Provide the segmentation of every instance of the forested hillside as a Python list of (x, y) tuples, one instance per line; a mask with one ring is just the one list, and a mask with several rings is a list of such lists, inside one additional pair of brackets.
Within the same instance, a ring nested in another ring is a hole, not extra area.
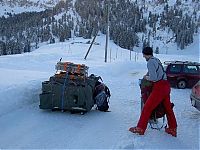
[[(164, 44), (169, 43), (176, 43), (179, 48), (183, 49), (187, 46), (193, 43), (194, 34), (198, 34), (200, 22), (200, 16), (199, 12), (200, 8), (199, 0), (174, 0), (174, 4), (171, 0), (153, 0), (149, 1), (141, 0), (142, 1), (134, 0), (111, 0), (107, 1), (103, 0), (66, 0), (64, 1), (59, 1), (54, 7), (45, 8), (45, 10), (37, 12), (32, 11), (28, 12), (18, 13), (17, 14), (9, 12), (7, 14), (0, 17), (0, 55), (17, 54), (30, 51), (38, 48), (40, 43), (45, 42), (49, 44), (57, 42), (63, 42), (72, 37), (78, 37), (91, 38), (99, 32), (106, 33), (107, 29), (107, 17), (109, 13), (109, 24), (110, 38), (115, 43), (121, 47), (132, 51), (136, 46), (145, 46), (147, 45), (152, 46), (151, 40), (163, 41)], [(10, 5), (16, 5), (16, 1), (12, 3), (10, 0)], [(163, 33), (167, 33), (169, 37), (165, 38)], [(2, 6), (6, 4), (2, 0), (1, 4)], [(159, 52), (159, 47), (156, 47), (157, 52)], [(28, 0), (24, 1), (24, 6)]]

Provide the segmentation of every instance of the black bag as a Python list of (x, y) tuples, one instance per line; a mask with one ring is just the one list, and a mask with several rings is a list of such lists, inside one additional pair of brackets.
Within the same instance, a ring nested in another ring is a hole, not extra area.
[(93, 93), (94, 102), (97, 106), (97, 109), (100, 111), (108, 111), (109, 107), (109, 99), (111, 95), (110, 92), (109, 88), (103, 83), (99, 81), (97, 81), (95, 86), (94, 95)]

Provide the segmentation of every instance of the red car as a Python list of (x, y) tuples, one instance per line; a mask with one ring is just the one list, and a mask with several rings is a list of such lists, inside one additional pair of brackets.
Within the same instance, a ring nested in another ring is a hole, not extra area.
[(196, 62), (180, 61), (167, 61), (163, 63), (167, 66), (165, 66), (165, 70), (167, 75), (167, 78), (170, 83), (172, 87), (176, 87), (181, 89), (188, 88), (192, 88), (200, 79), (200, 63)]
[(197, 84), (194, 85), (192, 89), (192, 91), (190, 97), (192, 106), (199, 110), (200, 112), (200, 79), (197, 83)]

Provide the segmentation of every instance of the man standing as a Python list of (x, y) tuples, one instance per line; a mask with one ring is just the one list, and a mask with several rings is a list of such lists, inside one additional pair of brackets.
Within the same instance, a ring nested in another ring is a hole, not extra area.
[(145, 79), (150, 81), (153, 82), (153, 89), (145, 104), (144, 105), (140, 118), (136, 127), (132, 127), (128, 130), (134, 133), (136, 133), (140, 135), (144, 135), (144, 133), (147, 127), (148, 121), (153, 110), (154, 110), (162, 101), (165, 108), (167, 118), (168, 122), (168, 127), (164, 129), (166, 133), (170, 134), (175, 137), (177, 136), (177, 124), (175, 116), (173, 110), (171, 106), (170, 97), (170, 85), (167, 80), (166, 74), (162, 65), (159, 59), (153, 56), (153, 51), (151, 47), (145, 47), (142, 52), (143, 53), (143, 57), (146, 59), (147, 63), (147, 67), (148, 71), (144, 78)]

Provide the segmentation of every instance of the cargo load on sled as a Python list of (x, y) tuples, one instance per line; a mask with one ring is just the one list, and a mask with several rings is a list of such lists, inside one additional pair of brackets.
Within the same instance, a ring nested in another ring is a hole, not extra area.
[(42, 109), (60, 110), (64, 111), (79, 112), (87, 112), (91, 110), (92, 108), (96, 103), (94, 95), (95, 91), (95, 88), (100, 81), (99, 80), (101, 77), (93, 75), (88, 76), (88, 69), (90, 68), (83, 64), (75, 64), (71, 62), (63, 62), (59, 61), (56, 65), (55, 67), (57, 71), (56, 71), (55, 75), (51, 76), (48, 81), (46, 81), (42, 82), (42, 92), (40, 95), (40, 103), (39, 108)]

